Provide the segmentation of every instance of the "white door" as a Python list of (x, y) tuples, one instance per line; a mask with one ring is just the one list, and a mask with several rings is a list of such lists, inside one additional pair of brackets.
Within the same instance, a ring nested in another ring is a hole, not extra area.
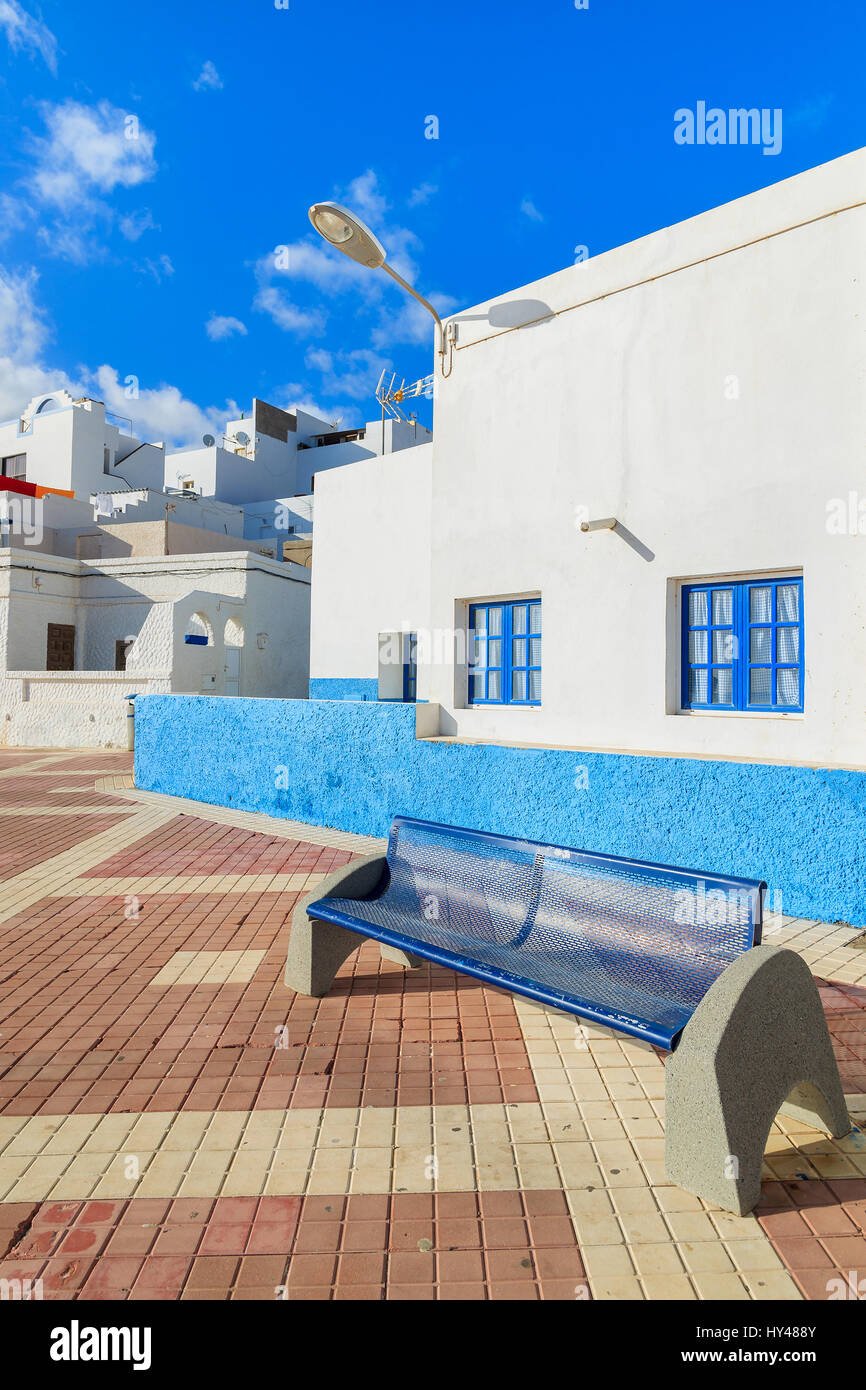
[(240, 696), (241, 648), (236, 646), (226, 646), (225, 651), (225, 687), (224, 692), (226, 696)]

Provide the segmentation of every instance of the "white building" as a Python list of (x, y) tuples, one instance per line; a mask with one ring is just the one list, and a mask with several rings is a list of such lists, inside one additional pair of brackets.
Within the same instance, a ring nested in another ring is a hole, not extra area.
[[(251, 418), (228, 422), (223, 438), (181, 451), (141, 442), (132, 435), (129, 422), (111, 420), (101, 403), (60, 391), (32, 399), (20, 417), (0, 427), (0, 745), (57, 746), (126, 745), (126, 693), (164, 692), (306, 698), (309, 673), (309, 545), (284, 553), (284, 543), (311, 533), (314, 473), (395, 449), (405, 451), (430, 436), (428, 430), (400, 421), (343, 432), (302, 411), (286, 412), (255, 399)], [(45, 486), (73, 496), (38, 495)]]
[(144, 443), (132, 435), (131, 423), (107, 414), (104, 403), (86, 398), (75, 399), (63, 389), (33, 398), (18, 418), (0, 423), (0, 475), (32, 481), (46, 486), (71, 490), (86, 501), (90, 493), (115, 484), (116, 478), (131, 487), (148, 487), (162, 490), (165, 469), (163, 444)]
[(254, 398), (251, 417), (228, 422), (222, 439), (165, 453), (165, 486), (193, 491), (239, 505), (271, 503), (277, 500), (311, 493), (314, 475), (362, 459), (428, 442), (432, 433), (418, 424), (392, 420), (371, 423), (356, 429), (340, 430), (300, 409), (285, 411)]
[(14, 547), (0, 552), (0, 746), (127, 746), (127, 694), (179, 692), (211, 696), (238, 695), (305, 697), (307, 690), (309, 623), (309, 571), (247, 551), (174, 555), (134, 555), (92, 563)]
[[(418, 633), (418, 695), (440, 708), (439, 732), (465, 740), (854, 767), (866, 765), (866, 480), (866, 150), (858, 152), (579, 264), (455, 316), (457, 339), (448, 377), (438, 383), (434, 443), (408, 457), (375, 458), (317, 478), (313, 576), (311, 692), (376, 699), (380, 633)], [(616, 528), (581, 531), (581, 524), (613, 519)]]

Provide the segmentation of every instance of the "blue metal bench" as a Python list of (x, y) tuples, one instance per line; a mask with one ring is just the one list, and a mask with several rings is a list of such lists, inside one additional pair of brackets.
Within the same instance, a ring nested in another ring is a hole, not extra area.
[[(365, 937), (379, 942), (386, 956), (412, 968), (428, 960), (670, 1051), (679, 1047), (687, 1026), (732, 966), (746, 955), (752, 959), (742, 978), (750, 980), (768, 958), (786, 957), (783, 990), (804, 993), (813, 1023), (817, 990), (796, 955), (760, 947), (764, 883), (548, 845), (397, 816), (392, 822), (387, 853), (356, 861), (331, 876), (295, 910), (285, 982), (303, 994), (325, 995), (340, 965)], [(821, 1013), (825, 1042), (819, 1046), (824, 1076), (829, 1066), (836, 1078), (831, 1129), (841, 1124), (841, 1089)], [(736, 1210), (742, 1206), (742, 1189), (733, 1206), (724, 1179), (713, 1199)], [(710, 1030), (710, 1050), (719, 1042), (716, 1020)], [(739, 1027), (735, 1051), (740, 1058), (744, 1033)], [(767, 1129), (786, 1096), (774, 1105)]]

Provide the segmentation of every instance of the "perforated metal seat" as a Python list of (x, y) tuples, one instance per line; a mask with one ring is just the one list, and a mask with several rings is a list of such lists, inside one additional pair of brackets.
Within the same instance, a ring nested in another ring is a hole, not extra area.
[(392, 823), (388, 851), (388, 874), (377, 896), (361, 900), (326, 896), (307, 907), (310, 915), (666, 1048), (671, 1048), (707, 990), (731, 961), (760, 941), (763, 883), (646, 863), (397, 817)]

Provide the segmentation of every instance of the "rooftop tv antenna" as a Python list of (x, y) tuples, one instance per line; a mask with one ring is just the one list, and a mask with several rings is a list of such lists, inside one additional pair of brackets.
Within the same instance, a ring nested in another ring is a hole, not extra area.
[(409, 418), (402, 408), (402, 402), (423, 396), (431, 400), (433, 395), (434, 377), (432, 373), (407, 385), (404, 378), (398, 381), (396, 372), (389, 375), (386, 368), (381, 374), (375, 394), (383, 410), (389, 417), (401, 419), (405, 421)]
[(202, 440), (203, 445), (208, 448), (213, 447), (215, 443), (215, 439), (213, 435), (207, 433), (203, 435)]

